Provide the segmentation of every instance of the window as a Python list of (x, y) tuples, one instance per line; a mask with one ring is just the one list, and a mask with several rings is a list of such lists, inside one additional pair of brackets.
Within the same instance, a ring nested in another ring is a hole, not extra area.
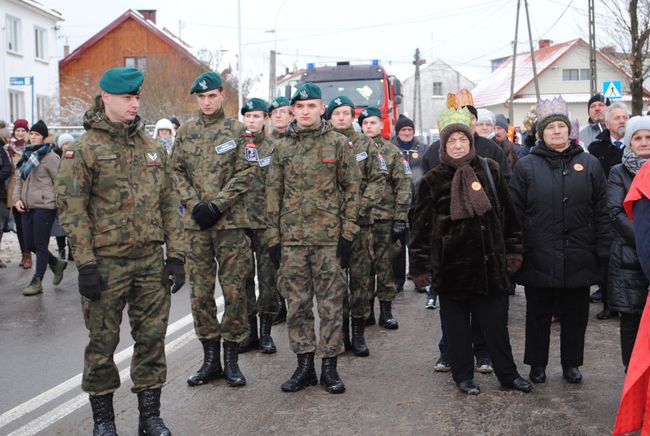
[(580, 80), (588, 81), (590, 78), (589, 69), (580, 69)]
[(24, 96), (22, 92), (9, 90), (9, 105), (10, 113), (9, 113), (11, 121), (25, 117), (24, 112)]
[(563, 81), (575, 81), (579, 80), (579, 70), (577, 69), (564, 69), (562, 70), (563, 76)]
[(433, 82), (433, 88), (432, 86), (433, 92), (433, 96), (441, 96), (443, 95), (442, 86), (443, 85), (442, 82)]
[(49, 101), (47, 96), (36, 96), (36, 118), (39, 119), (44, 119), (49, 118), (47, 113), (48, 109), (48, 101)]
[(7, 50), (16, 53), (20, 53), (21, 49), (21, 20), (15, 17), (7, 15), (6, 18), (7, 40)]
[(146, 57), (125, 57), (125, 67), (137, 68), (138, 69), (143, 72), (147, 71), (146, 70), (147, 65), (147, 61)]
[(46, 60), (47, 58), (47, 33), (46, 29), (39, 27), (34, 26), (35, 44), (35, 56), (37, 59)]

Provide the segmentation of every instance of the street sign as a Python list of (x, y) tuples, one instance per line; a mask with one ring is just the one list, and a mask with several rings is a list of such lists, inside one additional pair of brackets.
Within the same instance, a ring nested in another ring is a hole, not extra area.
[(604, 96), (609, 98), (611, 100), (618, 100), (622, 98), (622, 81), (604, 81), (603, 84), (603, 92)]
[(24, 77), (10, 77), (10, 86), (21, 86), (30, 85), (31, 83), (31, 77), (27, 76), (22, 76)]

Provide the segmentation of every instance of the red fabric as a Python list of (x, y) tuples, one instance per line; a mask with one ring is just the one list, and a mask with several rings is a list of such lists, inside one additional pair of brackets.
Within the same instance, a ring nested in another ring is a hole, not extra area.
[(614, 435), (618, 435), (641, 430), (641, 436), (650, 436), (650, 326), (650, 295), (645, 306), (625, 380), (618, 412), (613, 432)]
[(650, 199), (650, 166), (648, 165), (650, 161), (647, 161), (641, 168), (636, 175), (623, 203), (625, 210), (629, 218), (633, 221), (633, 206), (634, 202), (640, 199), (644, 196)]

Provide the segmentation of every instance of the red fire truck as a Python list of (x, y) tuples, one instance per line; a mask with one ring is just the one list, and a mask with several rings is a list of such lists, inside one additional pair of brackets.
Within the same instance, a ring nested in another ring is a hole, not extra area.
[(394, 129), (394, 125), (400, 114), (400, 105), (402, 101), (401, 82), (394, 76), (388, 75), (384, 68), (376, 60), (369, 65), (352, 65), (348, 62), (339, 62), (334, 66), (326, 66), (316, 67), (312, 64), (308, 64), (307, 68), (302, 74), (299, 83), (310, 82), (317, 84), (321, 89), (323, 102), (326, 104), (335, 97), (344, 95), (351, 99), (356, 106), (355, 119), (360, 113), (366, 106), (375, 106), (381, 110), (384, 123), (382, 134), (386, 139), (390, 137)]

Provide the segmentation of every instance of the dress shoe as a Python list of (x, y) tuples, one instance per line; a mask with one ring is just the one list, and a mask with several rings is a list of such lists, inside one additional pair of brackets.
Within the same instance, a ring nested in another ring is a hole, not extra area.
[(537, 384), (544, 383), (546, 380), (545, 367), (531, 367), (529, 377), (532, 382)]
[(567, 367), (563, 368), (563, 378), (568, 382), (574, 384), (580, 384), (582, 381), (582, 375), (578, 368), (576, 367)]
[(606, 308), (597, 314), (596, 313), (596, 318), (599, 320), (607, 320), (613, 318), (617, 318), (619, 314), (618, 312), (610, 310), (609, 308)]
[(503, 384), (501, 385), (505, 388), (522, 392), (527, 393), (531, 392), (533, 389), (533, 384), (526, 380), (521, 377), (518, 377), (511, 382)]
[(481, 392), (480, 391), (479, 387), (472, 378), (468, 380), (462, 381), (458, 383), (457, 384), (458, 388), (464, 393), (468, 395), (477, 395)]

